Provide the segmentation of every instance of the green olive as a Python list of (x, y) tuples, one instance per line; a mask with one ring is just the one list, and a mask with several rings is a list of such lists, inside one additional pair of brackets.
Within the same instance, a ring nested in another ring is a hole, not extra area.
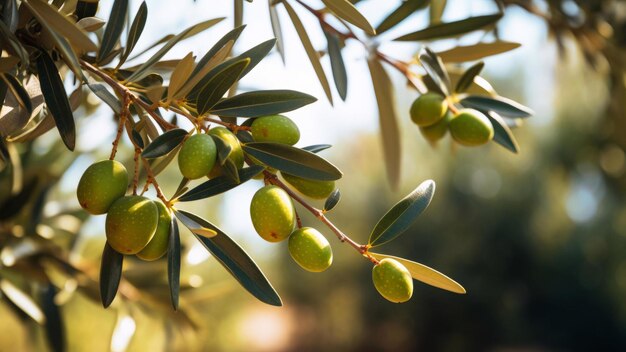
[(217, 149), (214, 141), (208, 134), (197, 134), (190, 137), (185, 141), (178, 154), (178, 164), (182, 175), (189, 179), (197, 179), (207, 175), (215, 165), (217, 154)]
[(104, 160), (95, 163), (88, 167), (82, 176), (78, 184), (77, 191), (77, 197), (80, 204), (85, 210), (92, 214), (103, 214), (107, 212), (114, 201), (123, 196), (126, 192), (128, 185), (128, 174), (124, 165), (119, 162), (112, 160)]
[(432, 145), (434, 145), (445, 136), (448, 130), (448, 125), (453, 115), (448, 111), (445, 115), (443, 119), (434, 124), (430, 126), (426, 126), (418, 127), (423, 137)]
[(258, 117), (251, 123), (251, 133), (255, 141), (260, 142), (272, 142), (293, 145), (299, 141), (300, 137), (300, 132), (296, 124), (292, 120), (285, 116), (281, 115), (270, 115), (268, 116)]
[(281, 172), (281, 174), (286, 181), (297, 190), (304, 195), (314, 199), (325, 199), (334, 191), (335, 187), (335, 181), (323, 181), (306, 179), (304, 178)]
[(454, 140), (460, 144), (467, 146), (479, 146), (487, 143), (493, 138), (494, 134), (493, 126), (489, 119), (482, 113), (473, 109), (462, 109), (451, 120), (449, 123), (449, 130)]
[(148, 261), (153, 261), (162, 257), (167, 252), (169, 241), (170, 227), (171, 219), (172, 221), (171, 215), (164, 203), (160, 201), (154, 201), (158, 210), (158, 224), (154, 235), (148, 244), (141, 251), (136, 254), (138, 258)]
[(313, 228), (308, 227), (304, 227), (294, 231), (290, 236), (288, 242), (288, 246), (289, 252), (293, 259), (304, 269), (311, 272), (323, 272), (331, 266), (333, 259), (332, 249), (328, 241), (320, 232)]
[(278, 242), (284, 240), (291, 234), (296, 222), (295, 211), (293, 203), (289, 195), (282, 189), (273, 185), (261, 187), (254, 195), (251, 202), (250, 209), (251, 219), (255, 229), (261, 237), (270, 242)]
[(410, 109), (410, 115), (413, 122), (419, 126), (429, 126), (435, 124), (443, 118), (448, 108), (447, 103), (444, 97), (436, 93), (429, 92), (418, 97), (413, 103)]
[(150, 241), (153, 237), (157, 228), (159, 218), (158, 209), (154, 202), (147, 198), (142, 196), (131, 195), (120, 198), (114, 202), (110, 208), (106, 218), (105, 229), (107, 240), (113, 249), (123, 254), (135, 254), (142, 250)]
[(395, 303), (400, 303), (408, 301), (411, 297), (413, 292), (413, 284), (412, 277), (408, 269), (397, 260), (390, 258), (384, 258), (378, 264), (374, 266), (372, 273), (373, 281), (375, 287), (380, 294), (386, 299)]

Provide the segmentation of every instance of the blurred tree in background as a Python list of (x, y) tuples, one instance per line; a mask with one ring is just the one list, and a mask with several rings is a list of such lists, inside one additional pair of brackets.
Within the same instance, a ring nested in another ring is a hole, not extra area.
[[(626, 346), (626, 233), (625, 182), (626, 60), (626, 4), (620, 1), (477, 1), (478, 15), (455, 8), (461, 1), (352, 1), (366, 17), (359, 17), (342, 1), (269, 1), (270, 21), (277, 43), (232, 49), (241, 31), (226, 40), (230, 29), (211, 29), (208, 44), (197, 54), (224, 63), (243, 58), (258, 62), (272, 49), (285, 61), (299, 49), (286, 39), (293, 27), (307, 59), (297, 70), (312, 70), (298, 79), (311, 81), (329, 104), (350, 106), (355, 81), (367, 75), (379, 109), (380, 134), (347, 129), (331, 149), (319, 153), (346, 172), (339, 182), (341, 201), (327, 216), (351, 238), (362, 243), (383, 214), (423, 179), (435, 179), (438, 191), (426, 213), (397, 241), (385, 245), (384, 252), (415, 260), (450, 274), (469, 291), (458, 296), (416, 282), (412, 301), (399, 305), (384, 301), (371, 284), (371, 269), (353, 249), (334, 240), (334, 234), (303, 208), (297, 208), (303, 224), (317, 227), (333, 244), (334, 264), (323, 274), (308, 273), (294, 263), (284, 243), (273, 247), (258, 239), (248, 221), (250, 197), (263, 183), (252, 179), (226, 194), (183, 205), (186, 209), (233, 231), (232, 235), (257, 261), (282, 296), (283, 308), (265, 305), (246, 293), (194, 238), (181, 230), (180, 310), (172, 311), (170, 257), (148, 263), (126, 255), (117, 299), (105, 311), (99, 283), (105, 219), (88, 215), (74, 198), (79, 177), (91, 162), (108, 158), (126, 96), (115, 82), (106, 88), (108, 76), (144, 100), (130, 103), (128, 136), (122, 136), (116, 158), (131, 167), (138, 143), (148, 145), (174, 125), (189, 129), (202, 114), (195, 98), (190, 105), (177, 105), (166, 95), (182, 57), (159, 56), (164, 46), (186, 47), (179, 42), (215, 25), (209, 20), (154, 44), (139, 40), (144, 56), (135, 59), (127, 49), (141, 5), (133, 3), (119, 16), (123, 1), (108, 2), (77, 1), (55, 1), (42, 9), (43, 3), (11, 0), (2, 2), (2, 93), (5, 97), (0, 122), (3, 169), (0, 174), (0, 350), (140, 351), (144, 350), (295, 351), (624, 350)], [(448, 136), (433, 149), (408, 117), (411, 100), (429, 90), (447, 96), (451, 109), (470, 107), (485, 111), (496, 130), (493, 144), (479, 148), (463, 148)], [(503, 35), (511, 20), (548, 29), (540, 52), (509, 63), (517, 66), (505, 76), (493, 74), (491, 57), (518, 48)], [(60, 108), (33, 83), (42, 81), (38, 52), (48, 52), (62, 75), (75, 130), (53, 113)], [(180, 193), (180, 171), (167, 166), (177, 153), (175, 148), (157, 178), (165, 196)], [(260, 82), (252, 72), (249, 80), (224, 86), (216, 100), (256, 89), (282, 89), (269, 82)], [(228, 115), (223, 108), (207, 107), (207, 123), (241, 126), (242, 107), (235, 104), (236, 115)], [(95, 50), (84, 50), (84, 38), (62, 30), (67, 24), (48, 12), (56, 8), (98, 44)], [(232, 24), (238, 29), (261, 3), (235, 0)], [(294, 98), (262, 101), (288, 111), (312, 102), (305, 93)], [(523, 128), (510, 132), (528, 116), (528, 109), (503, 96), (526, 102), (538, 112)], [(346, 57), (353, 44), (363, 46), (358, 67)], [(529, 91), (543, 91), (553, 88), (536, 107)], [(109, 22), (120, 28), (117, 39), (106, 41)], [(526, 69), (533, 60), (553, 70)], [(403, 49), (387, 46), (391, 41), (409, 42)], [(210, 9), (213, 4), (197, 1), (196, 8)], [(309, 133), (323, 137), (327, 125)], [(151, 31), (159, 21), (152, 18), (145, 31)], [(281, 76), (281, 68), (273, 67), (272, 75)], [(157, 116), (149, 115), (157, 100)], [(91, 140), (95, 147), (80, 149)], [(536, 77), (548, 71), (554, 77)]]

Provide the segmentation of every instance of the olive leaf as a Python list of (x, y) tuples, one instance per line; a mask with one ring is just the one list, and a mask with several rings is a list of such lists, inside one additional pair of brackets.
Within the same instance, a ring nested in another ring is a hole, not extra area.
[(332, 147), (332, 145), (326, 144), (320, 144), (316, 145), (312, 145), (304, 147), (302, 149), (313, 153), (317, 153), (321, 151), (325, 150), (331, 147)]
[(70, 151), (74, 151), (76, 136), (75, 125), (73, 115), (65, 90), (64, 86), (56, 66), (47, 52), (41, 51), (36, 61), (41, 88), (47, 107), (53, 117), (58, 130), (64, 143)]
[(290, 90), (262, 90), (242, 93), (222, 100), (210, 109), (211, 113), (219, 116), (236, 117), (256, 117), (277, 114), (294, 110), (317, 101), (316, 98), (304, 93)]
[(438, 52), (437, 55), (445, 62), (458, 62), (475, 61), (487, 57), (507, 52), (515, 49), (521, 46), (521, 44), (512, 42), (500, 41), (489, 43), (479, 43), (467, 46), (457, 46), (449, 50)]
[(129, 31), (127, 35), (126, 46), (123, 50), (117, 68), (124, 64), (128, 57), (131, 53), (139, 39), (143, 31), (147, 19), (148, 11), (145, 1), (143, 1), (140, 6), (134, 18)]
[(431, 180), (427, 180), (422, 183), (414, 190), (399, 202), (392, 207), (378, 222), (372, 231), (368, 242), (371, 247), (379, 246), (394, 239), (408, 229), (416, 219), (429, 205), (433, 197), (435, 190), (435, 183)]
[(341, 198), (341, 194), (339, 188), (336, 188), (328, 197), (325, 202), (323, 209), (326, 212), (332, 210), (339, 202)]
[(246, 67), (251, 63), (249, 57), (235, 62), (230, 65), (225, 67), (214, 75), (202, 88), (198, 93), (197, 100), (197, 110), (199, 115), (202, 115), (209, 111), (223, 96), (234, 83), (239, 79)]
[(450, 78), (444, 65), (440, 58), (431, 50), (427, 47), (425, 47), (420, 51), (419, 58), (420, 62), (430, 77), (435, 83), (443, 95), (446, 96), (448, 95), (451, 88)]
[(429, 40), (441, 38), (452, 37), (464, 34), (487, 27), (494, 24), (502, 18), (502, 13), (474, 17), (452, 22), (436, 24), (424, 29), (401, 36), (395, 39), (395, 41), (416, 41)]
[(179, 302), (180, 280), (181, 256), (181, 245), (178, 224), (175, 218), (172, 218), (170, 223), (169, 234), (169, 240), (167, 253), (168, 269), (168, 286), (169, 284), (171, 302), (174, 310), (178, 309)]
[(477, 109), (483, 111), (493, 111), (505, 117), (529, 117), (535, 113), (529, 108), (510, 99), (502, 97), (491, 97), (470, 95), (461, 100), (460, 102), (463, 106)]
[(494, 135), (493, 140), (500, 145), (514, 153), (518, 153), (519, 147), (517, 142), (512, 132), (504, 120), (496, 112), (490, 111), (486, 114), (492, 124), (494, 129)]
[(465, 294), (466, 290), (462, 286), (452, 279), (436, 270), (422, 264), (402, 258), (397, 257), (384, 254), (369, 252), (370, 255), (378, 260), (389, 258), (396, 260), (406, 267), (409, 271), (414, 279), (435, 287), (459, 294)]
[[(198, 62), (198, 63), (192, 72), (191, 76), (195, 76), (200, 73), (203, 68), (229, 43), (234, 43), (239, 37), (244, 29), (245, 29), (246, 25), (242, 25), (233, 29), (217, 41), (209, 50)], [(231, 47), (232, 49), (232, 44), (231, 45), (228, 51), (229, 53)]]
[(261, 301), (268, 304), (276, 306), (282, 306), (282, 302), (280, 297), (262, 272), (256, 264), (242, 248), (221, 230), (218, 227), (195, 215), (178, 209), (175, 213), (177, 218), (183, 223), (191, 221), (200, 224), (205, 227), (213, 230), (218, 234), (211, 238), (199, 236), (195, 236), (205, 248), (211, 252), (221, 265), (249, 292)]
[(149, 73), (148, 70), (153, 66), (175, 45), (180, 41), (199, 33), (209, 28), (222, 21), (224, 18), (215, 18), (193, 25), (182, 31), (182, 32), (168, 40), (164, 46), (135, 70), (124, 82), (125, 83), (134, 82), (139, 80), (144, 77)]
[(377, 35), (379, 35), (394, 27), (401, 22), (414, 13), (418, 10), (423, 8), (429, 4), (429, 0), (412, 0), (408, 1), (404, 1), (392, 12), (376, 27), (376, 31)]
[(201, 184), (190, 190), (181, 196), (177, 201), (184, 202), (198, 200), (207, 198), (225, 192), (238, 186), (246, 182), (263, 171), (264, 167), (257, 165), (252, 166), (239, 170), (239, 183), (234, 182), (229, 176), (219, 176), (211, 179)]
[(282, 59), (283, 63), (285, 63), (284, 41), (282, 31), (280, 20), (276, 7), (271, 3), (272, 0), (269, 0), (271, 4), (267, 7), (269, 8), (270, 20), (274, 36), (276, 39), (276, 47)]
[(116, 296), (121, 276), (124, 256), (115, 250), (107, 243), (106, 243), (103, 251), (100, 270), (100, 294), (102, 303), (105, 309), (110, 305)]
[(156, 158), (167, 154), (175, 148), (180, 145), (188, 133), (185, 129), (175, 128), (164, 133), (151, 142), (142, 152), (142, 156), (147, 159)]
[(337, 35), (324, 30), (328, 45), (328, 52), (330, 60), (332, 72), (336, 88), (342, 100), (345, 101), (347, 94), (347, 74), (344, 61), (342, 57), (339, 39)]
[(368, 65), (377, 102), (379, 113), (379, 121), (381, 128), (381, 132), (386, 171), (388, 180), (393, 189), (399, 184), (400, 175), (401, 147), (400, 144), (400, 134), (395, 107), (392, 84), (390, 79), (380, 62), (374, 58), (368, 59)]
[(473, 65), (465, 71), (458, 81), (455, 88), (455, 93), (461, 93), (467, 90), (471, 86), (474, 81), (474, 78), (479, 75), (482, 70), (484, 66), (484, 62), (481, 61)]
[(111, 108), (115, 113), (119, 114), (122, 109), (121, 103), (116, 96), (107, 89), (103, 84), (97, 83), (89, 83), (87, 85), (90, 90)]
[(447, 0), (431, 0), (430, 7), (429, 15), (430, 23), (431, 25), (436, 24), (441, 22), (441, 18), (445, 9), (447, 4)]
[(65, 351), (65, 330), (59, 306), (55, 303), (54, 299), (57, 293), (57, 289), (52, 284), (48, 284), (42, 291), (41, 298), (42, 309), (45, 317), (45, 327), (46, 337), (52, 351), (55, 352), (61, 352)]
[(322, 67), (319, 54), (314, 48), (303, 24), (295, 11), (288, 2), (284, 1), (283, 4), (294, 26), (307, 55), (322, 87), (330, 104), (333, 105), (332, 95), (329, 83)]
[(27, 111), (28, 116), (30, 116), (33, 110), (33, 106), (29, 95), (27, 91), (17, 79), (15, 76), (5, 73), (0, 74), (0, 78), (5, 83), (7, 88), (10, 90), (18, 104), (22, 107)]
[(315, 154), (292, 146), (276, 143), (255, 142), (243, 144), (243, 151), (266, 165), (293, 175), (315, 180), (330, 181), (337, 180), (342, 177), (342, 172), (329, 162)]
[(30, 296), (15, 285), (10, 281), (6, 279), (0, 279), (0, 291), (17, 307), (35, 321), (40, 324), (45, 324), (45, 316), (41, 309), (34, 300)]
[(115, 0), (110, 13), (101, 42), (100, 49), (97, 55), (97, 59), (100, 60), (107, 57), (112, 52), (119, 40), (123, 30), (128, 9), (128, 0)]
[(356, 8), (350, 1), (344, 0), (322, 0), (323, 3), (340, 18), (358, 27), (370, 35), (375, 35), (376, 33), (372, 26), (369, 22)]

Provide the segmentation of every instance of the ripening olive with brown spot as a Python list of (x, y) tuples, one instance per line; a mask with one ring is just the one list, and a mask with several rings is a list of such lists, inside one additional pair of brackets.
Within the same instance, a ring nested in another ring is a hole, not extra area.
[(152, 261), (159, 259), (166, 253), (168, 249), (170, 229), (170, 224), (172, 219), (171, 214), (163, 202), (157, 200), (154, 202), (158, 210), (158, 223), (154, 235), (150, 241), (141, 251), (136, 254), (136, 256), (143, 260)]
[(106, 218), (105, 229), (107, 240), (111, 247), (120, 253), (125, 254), (135, 254), (142, 250), (148, 244), (155, 234), (159, 220), (159, 215), (157, 205), (147, 197), (132, 195), (120, 198), (111, 205)]
[(413, 122), (419, 126), (429, 126), (435, 124), (443, 118), (448, 108), (447, 103), (444, 97), (437, 93), (429, 92), (418, 97), (412, 104), (410, 111), (410, 115)]
[(397, 260), (390, 258), (385, 258), (375, 265), (372, 272), (373, 282), (376, 289), (385, 299), (395, 303), (402, 303), (407, 301), (411, 298), (413, 291), (413, 282), (412, 277), (408, 269)]
[(291, 234), (296, 222), (295, 211), (293, 203), (289, 195), (282, 189), (273, 185), (261, 187), (255, 194), (252, 199), (250, 207), (250, 213), (252, 222), (257, 233), (264, 239), (270, 242), (278, 242), (284, 240)]
[(117, 161), (113, 160), (104, 160), (95, 163), (88, 167), (81, 177), (77, 189), (77, 198), (82, 208), (94, 215), (106, 213), (109, 209), (113, 202), (123, 196), (126, 192), (128, 185), (128, 174), (124, 165)]
[(460, 144), (467, 146), (479, 146), (487, 143), (494, 137), (494, 130), (491, 122), (482, 112), (472, 109), (463, 109), (458, 112), (451, 120), (449, 123), (449, 130), (454, 140)]
[(333, 259), (332, 249), (328, 241), (320, 232), (313, 228), (308, 227), (304, 227), (294, 231), (289, 237), (288, 246), (289, 252), (294, 261), (304, 269), (311, 272), (323, 272), (331, 266)]
[(335, 181), (327, 181), (313, 180), (304, 178), (281, 172), (281, 174), (287, 183), (304, 195), (314, 199), (325, 199), (334, 191), (335, 187)]
[(268, 116), (258, 117), (251, 123), (251, 134), (256, 142), (271, 142), (292, 145), (296, 144), (300, 138), (300, 132), (296, 124), (292, 120), (285, 116), (281, 115), (270, 115)]
[(185, 141), (178, 154), (178, 164), (182, 175), (189, 179), (197, 179), (207, 175), (215, 165), (217, 154), (217, 149), (212, 137), (206, 134), (197, 134), (190, 137)]
[[(237, 137), (231, 131), (224, 127), (220, 126), (209, 130), (208, 134), (213, 135), (223, 140), (226, 144), (230, 146), (231, 152), (228, 157), (229, 160), (233, 162), (237, 169), (241, 169), (244, 164), (244, 155), (243, 150), (239, 141)], [(212, 178), (219, 176), (223, 174), (222, 166), (217, 163), (216, 162), (214, 166), (208, 175), (211, 179)]]

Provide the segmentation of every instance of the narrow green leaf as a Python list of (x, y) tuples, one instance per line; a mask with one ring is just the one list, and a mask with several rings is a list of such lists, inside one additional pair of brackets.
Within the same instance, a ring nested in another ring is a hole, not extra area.
[(178, 224), (175, 218), (171, 218), (170, 231), (167, 255), (168, 267), (168, 286), (169, 284), (171, 302), (174, 310), (178, 309), (179, 302), (180, 280), (181, 256), (181, 245)]
[(406, 259), (388, 255), (370, 252), (369, 254), (379, 260), (386, 258), (395, 259), (406, 267), (409, 271), (414, 279), (415, 279), (432, 286), (452, 292), (465, 295), (466, 291), (462, 286), (452, 279), (436, 270), (422, 264), (415, 262)]
[(119, 62), (117, 66), (119, 68), (127, 59), (131, 53), (140, 37), (143, 31), (147, 19), (148, 11), (145, 1), (143, 1), (138, 10), (134, 18), (127, 36), (126, 45), (123, 51)]
[(239, 177), (240, 181), (239, 183), (233, 182), (233, 180), (227, 176), (219, 176), (211, 179), (201, 184), (190, 190), (180, 197), (177, 201), (184, 202), (193, 201), (208, 198), (230, 190), (246, 182), (263, 171), (264, 167), (258, 165), (255, 165), (239, 170)]
[(452, 22), (436, 24), (424, 29), (404, 35), (395, 39), (397, 41), (419, 41), (458, 36), (464, 34), (490, 26), (496, 23), (502, 17), (501, 13), (474, 17)]
[(242, 248), (221, 230), (214, 225), (193, 214), (183, 211), (176, 211), (176, 216), (180, 219), (182, 217), (198, 223), (217, 232), (216, 236), (209, 238), (199, 236), (195, 236), (214, 256), (241, 285), (253, 295), (261, 301), (274, 306), (282, 306), (282, 302), (280, 297), (262, 272), (256, 264)]
[(131, 76), (126, 79), (124, 83), (137, 81), (149, 73), (148, 70), (156, 63), (175, 45), (182, 40), (188, 38), (205, 30), (222, 21), (224, 18), (216, 18), (193, 25), (189, 27), (177, 35), (168, 40), (165, 45), (138, 68)]
[(101, 28), (105, 25), (106, 22), (102, 19), (95, 17), (87, 17), (77, 21), (76, 25), (87, 32), (94, 32)]
[(284, 65), (285, 61), (284, 40), (283, 38), (281, 24), (280, 22), (280, 18), (277, 12), (275, 5), (271, 4), (272, 0), (268, 0), (270, 3), (268, 7), (270, 15), (270, 20), (274, 36), (276, 39), (276, 46)]
[[(225, 46), (231, 42), (235, 42), (239, 37), (244, 29), (245, 29), (246, 25), (242, 25), (242, 26), (235, 28), (229, 32), (225, 35), (213, 45), (209, 51), (201, 58), (196, 66), (193, 71), (192, 76), (196, 76), (205, 65), (215, 57)], [(230, 47), (228, 51), (230, 52)]]
[(3, 49), (5, 44), (6, 46), (5, 50), (14, 54), (20, 58), (22, 66), (28, 66), (29, 62), (29, 54), (23, 46), (19, 40), (7, 25), (2, 21), (0, 21), (0, 34), (3, 39)]
[(72, 112), (65, 90), (64, 86), (56, 66), (46, 51), (41, 51), (36, 61), (39, 78), (42, 92), (48, 109), (52, 115), (62, 139), (67, 148), (73, 152), (76, 138), (75, 125)]
[(42, 25), (55, 32), (59, 35), (67, 39), (71, 44), (80, 49), (88, 52), (97, 50), (97, 46), (89, 39), (88, 34), (51, 5), (43, 1), (33, 0), (23, 1), (23, 2)]
[(463, 106), (477, 109), (483, 111), (493, 111), (505, 117), (528, 117), (534, 114), (532, 110), (512, 100), (502, 97), (495, 97), (477, 96), (471, 95), (461, 100), (460, 102)]
[(433, 26), (431, 25), (437, 24), (441, 22), (441, 17), (443, 16), (443, 12), (444, 12), (447, 4), (447, 0), (431, 0), (430, 3), (430, 9), (429, 13), (430, 25)]
[(142, 154), (143, 157), (148, 159), (155, 158), (163, 156), (167, 154), (180, 145), (188, 133), (185, 129), (175, 128), (164, 133), (151, 142), (143, 151)]
[(467, 90), (471, 86), (474, 81), (474, 78), (479, 75), (482, 70), (484, 66), (484, 62), (481, 61), (473, 65), (465, 71), (458, 81), (455, 88), (455, 93), (461, 93)]
[(105, 308), (109, 307), (116, 295), (121, 277), (124, 256), (115, 250), (107, 243), (106, 243), (103, 251), (100, 270), (100, 290), (101, 300), (104, 307)]
[(435, 183), (431, 180), (427, 180), (422, 183), (413, 191), (390, 209), (378, 222), (372, 231), (368, 242), (371, 247), (379, 246), (392, 240), (404, 232), (429, 205), (433, 197), (435, 190)]
[(336, 35), (324, 30), (328, 45), (328, 50), (334, 82), (337, 90), (342, 100), (345, 101), (347, 94), (347, 74), (344, 62), (342, 57), (339, 39)]
[(341, 198), (341, 194), (339, 188), (336, 188), (329, 196), (326, 200), (323, 209), (326, 212), (332, 210), (339, 202)]
[(230, 117), (256, 117), (277, 114), (294, 110), (315, 102), (316, 98), (307, 94), (290, 90), (263, 90), (259, 91), (253, 91), (239, 94), (229, 98), (224, 99), (219, 102), (210, 110), (211, 114)]
[(450, 79), (446, 69), (441, 60), (436, 54), (427, 47), (424, 47), (421, 51), (419, 55), (419, 59), (421, 64), (428, 74), (433, 80), (437, 85), (442, 94), (446, 96), (449, 94), (451, 87)]
[(328, 81), (321, 64), (319, 54), (313, 46), (304, 26), (295, 11), (287, 1), (282, 2), (294, 26), (309, 59), (320, 82), (330, 104), (333, 105), (332, 95)]
[(176, 215), (177, 217), (183, 224), (186, 227), (194, 234), (209, 238), (211, 238), (217, 235), (217, 232), (208, 227), (205, 226), (208, 222), (198, 217), (193, 219), (189, 217), (182, 215), (177, 212)]
[(45, 318), (45, 327), (46, 337), (51, 351), (56, 352), (61, 352), (65, 351), (65, 330), (59, 306), (55, 303), (54, 299), (57, 293), (57, 290), (54, 285), (49, 284), (42, 290), (41, 297), (42, 308)]
[(276, 44), (276, 39), (272, 38), (263, 42), (248, 50), (239, 55), (236, 59), (250, 58), (250, 63), (244, 70), (241, 76), (242, 77), (246, 75), (259, 63), (265, 58)]
[(171, 102), (173, 100), (179, 97), (178, 93), (180, 90), (189, 79), (194, 68), (195, 63), (193, 53), (189, 52), (177, 65), (171, 75), (168, 90), (167, 102)]
[(197, 107), (198, 115), (202, 115), (209, 111), (223, 96), (228, 90), (239, 78), (245, 69), (250, 64), (250, 59), (246, 58), (235, 62), (230, 65), (225, 67), (214, 75), (199, 92), (196, 103)]
[(412, 0), (410, 1), (404, 1), (390, 14), (377, 26), (376, 31), (377, 35), (379, 35), (394, 27), (401, 22), (418, 10), (424, 8), (429, 2), (429, 0)]
[[(189, 101), (194, 101), (200, 90), (213, 76), (217, 72), (225, 66), (217, 67), (220, 65), (226, 65), (227, 63), (231, 63), (235, 61), (233, 59), (226, 61), (226, 59), (232, 49), (235, 42), (231, 40), (224, 45), (207, 63), (199, 63), (194, 70), (199, 69), (197, 73), (192, 72), (190, 79), (180, 89), (177, 95), (181, 97), (185, 97)], [(201, 64), (203, 66), (199, 68)]]
[(0, 282), (0, 289), (6, 298), (7, 298), (22, 311), (39, 324), (45, 324), (45, 317), (41, 309), (33, 299), (26, 293), (8, 280), (2, 279)]
[(224, 164), (230, 155), (233, 150), (229, 142), (223, 139), (216, 135), (210, 135), (214, 142), (215, 142), (217, 150), (217, 158), (220, 165), (224, 165)]
[(492, 111), (488, 111), (486, 115), (490, 120), (493, 126), (494, 130), (494, 135), (493, 140), (500, 145), (514, 153), (518, 153), (519, 147), (517, 142), (512, 132), (504, 120), (496, 113)]
[(119, 40), (123, 30), (128, 9), (128, 0), (115, 0), (112, 7), (104, 33), (102, 39), (100, 49), (97, 56), (97, 61), (107, 57), (115, 47)]
[(114, 94), (110, 92), (103, 84), (97, 83), (89, 83), (87, 85), (93, 93), (97, 96), (104, 102), (117, 114), (121, 113), (122, 108), (121, 103)]
[(377, 33), (369, 22), (356, 8), (350, 1), (344, 0), (322, 0), (323, 3), (340, 18), (356, 26), (364, 31), (370, 35), (374, 35)]
[(384, 155), (386, 171), (388, 180), (392, 188), (396, 188), (400, 178), (401, 152), (400, 135), (394, 101), (393, 86), (388, 76), (380, 62), (374, 58), (368, 59), (368, 65), (371, 76), (379, 112), (379, 121), (381, 128), (382, 144)]
[(29, 95), (27, 91), (17, 79), (17, 78), (9, 74), (0, 74), (0, 78), (4, 81), (16, 100), (18, 104), (26, 110), (29, 117), (33, 110), (33, 106)]
[(243, 145), (244, 152), (250, 155), (266, 165), (293, 175), (315, 180), (330, 181), (337, 180), (342, 177), (342, 172), (329, 162), (315, 154), (298, 148), (283, 144), (275, 143), (269, 143), (256, 142)]
[(331, 147), (332, 147), (332, 145), (326, 144), (320, 144), (316, 145), (312, 145), (304, 147), (302, 149), (313, 153), (317, 153), (321, 151), (325, 150)]
[(516, 49), (522, 45), (518, 43), (501, 41), (497, 41), (492, 43), (479, 43), (467, 46), (455, 46), (454, 48), (444, 51), (438, 53), (438, 56), (445, 62), (458, 62), (475, 61), (487, 57), (507, 52)]

